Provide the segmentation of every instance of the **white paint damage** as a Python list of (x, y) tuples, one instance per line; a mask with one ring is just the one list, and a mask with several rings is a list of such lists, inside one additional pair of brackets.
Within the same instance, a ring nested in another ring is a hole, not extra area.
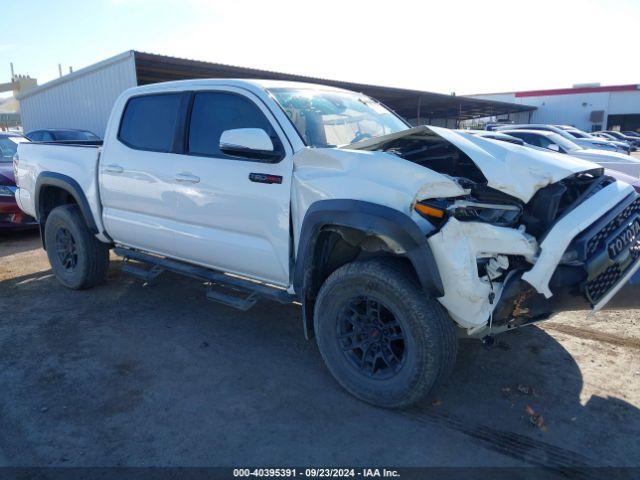
[(426, 221), (412, 210), (416, 201), (428, 198), (453, 197), (465, 195), (466, 191), (452, 178), (404, 160), (392, 154), (376, 151), (355, 151), (339, 149), (320, 149), (306, 148), (295, 154), (292, 187), (292, 212), (294, 228), (296, 228), (295, 241), (298, 241), (304, 215), (308, 208), (317, 201), (328, 199), (346, 199), (367, 201), (386, 206), (402, 212), (414, 219), (420, 225), (426, 227)]
[[(424, 227), (426, 221), (412, 210), (416, 202), (425, 199), (462, 197), (469, 193), (452, 178), (396, 156), (376, 149), (387, 142), (404, 137), (436, 134), (453, 144), (469, 156), (482, 172), (489, 186), (528, 203), (539, 189), (577, 173), (599, 168), (596, 164), (551, 152), (545, 152), (508, 143), (493, 141), (461, 132), (442, 128), (422, 126), (398, 133), (364, 141), (337, 149), (305, 149), (295, 155), (292, 206), (295, 227), (299, 229), (305, 212), (314, 201), (332, 198), (357, 199), (387, 206), (403, 212)], [(509, 267), (506, 255), (521, 255), (534, 267), (522, 277), (540, 293), (551, 296), (548, 283), (567, 247), (573, 238), (631, 192), (633, 188), (621, 182), (616, 182), (599, 192), (564, 218), (550, 231), (541, 245), (521, 227), (517, 228), (500, 227), (480, 222), (461, 222), (452, 218), (435, 234), (428, 239), (442, 278), (445, 295), (438, 299), (458, 324), (472, 332), (483, 329), (500, 298), (503, 284), (492, 280)], [(487, 274), (480, 279), (478, 272), (478, 259), (489, 258)], [(461, 206), (465, 200), (457, 201)]]
[(371, 150), (389, 141), (405, 137), (436, 134), (453, 144), (469, 156), (480, 169), (487, 180), (489, 186), (519, 199), (526, 203), (531, 199), (537, 190), (579, 172), (599, 168), (597, 164), (577, 159), (566, 155), (538, 150), (506, 142), (495, 141), (455, 130), (431, 126), (420, 126), (405, 131), (360, 142), (343, 148)]
[(540, 246), (540, 254), (533, 268), (521, 277), (547, 298), (551, 297), (552, 293), (548, 285), (550, 279), (563, 254), (574, 237), (603, 215), (615, 205), (634, 192), (634, 188), (624, 182), (614, 182), (592, 196), (557, 222), (553, 229), (547, 234)]
[[(538, 247), (537, 240), (520, 229), (500, 227), (478, 222), (461, 222), (452, 217), (439, 232), (430, 237), (428, 241), (438, 265), (445, 293), (439, 300), (458, 324), (466, 328), (471, 328), (484, 324), (489, 317), (500, 296), (502, 283), (490, 282), (487, 277), (478, 278), (477, 259), (494, 257), (499, 264), (499, 257), (505, 255), (521, 255), (533, 263)], [(492, 290), (495, 295), (493, 305), (488, 301)]]

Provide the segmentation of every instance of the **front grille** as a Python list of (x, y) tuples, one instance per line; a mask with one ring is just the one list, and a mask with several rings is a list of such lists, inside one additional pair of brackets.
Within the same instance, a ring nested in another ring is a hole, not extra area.
[(585, 283), (585, 292), (592, 305), (595, 305), (612, 287), (616, 285), (623, 275), (634, 265), (636, 260), (640, 257), (640, 242), (637, 243), (629, 248), (630, 254), (632, 260), (626, 264), (624, 268), (619, 264), (615, 264), (610, 266), (596, 277), (590, 280)]
[(605, 245), (604, 244), (611, 233), (634, 214), (640, 212), (640, 197), (626, 207), (618, 214), (602, 229), (589, 240), (586, 247), (586, 255), (589, 257)]

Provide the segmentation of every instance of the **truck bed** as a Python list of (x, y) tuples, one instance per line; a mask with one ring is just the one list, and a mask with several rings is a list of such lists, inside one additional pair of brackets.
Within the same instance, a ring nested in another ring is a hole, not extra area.
[(20, 144), (18, 148), (17, 175), (17, 185), (16, 200), (22, 210), (36, 217), (36, 199), (34, 193), (36, 189), (36, 180), (43, 174), (55, 177), (67, 177), (77, 184), (78, 188), (82, 191), (89, 205), (98, 229), (102, 230), (101, 212), (98, 188), (98, 165), (102, 142), (86, 141), (76, 141), (74, 142), (27, 142)]

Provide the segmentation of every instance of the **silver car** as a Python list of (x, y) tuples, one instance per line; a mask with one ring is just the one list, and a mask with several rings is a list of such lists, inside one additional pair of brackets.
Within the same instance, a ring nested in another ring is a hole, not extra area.
[[(566, 126), (559, 126), (544, 124), (520, 124), (501, 127), (496, 128), (498, 131), (519, 129), (527, 129), (541, 131), (549, 131), (557, 134), (572, 142), (577, 144), (585, 148), (611, 151), (613, 152), (628, 153), (628, 149), (617, 142), (613, 142), (589, 136), (586, 132), (582, 132), (574, 127)], [(584, 138), (578, 138), (577, 134), (571, 133), (577, 131), (585, 135)]]

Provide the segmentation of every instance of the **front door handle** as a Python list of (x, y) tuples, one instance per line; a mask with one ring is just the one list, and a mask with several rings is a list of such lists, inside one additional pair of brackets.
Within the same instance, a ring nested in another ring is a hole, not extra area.
[(110, 164), (105, 167), (105, 169), (106, 171), (112, 173), (121, 173), (125, 170), (120, 165), (114, 164)]
[(175, 176), (175, 181), (179, 182), (180, 183), (199, 183), (200, 181), (200, 177), (191, 174), (185, 173), (180, 173)]

